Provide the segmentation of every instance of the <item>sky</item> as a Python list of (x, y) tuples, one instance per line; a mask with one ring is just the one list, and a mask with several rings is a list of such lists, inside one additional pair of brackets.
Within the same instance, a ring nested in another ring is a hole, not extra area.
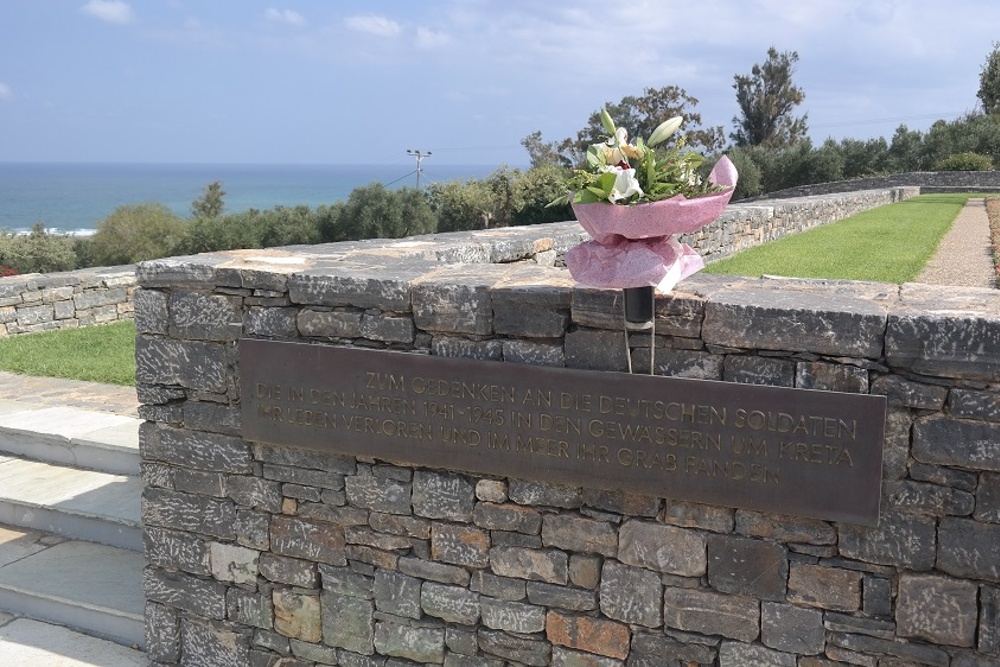
[(605, 103), (673, 84), (697, 99), (703, 125), (722, 125), (728, 138), (738, 111), (732, 80), (766, 59), (768, 47), (799, 54), (792, 81), (806, 93), (797, 114), (807, 113), (811, 139), (818, 144), (826, 139), (891, 137), (899, 125), (925, 131), (936, 119), (952, 120), (976, 109), (979, 74), (1000, 33), (1000, 3), (995, 0), (617, 0), (0, 0), (0, 162), (248, 163), (261, 164), (414, 164), (407, 150), (420, 151), (441, 164), (525, 166), (529, 160), (520, 140), (538, 130), (548, 142), (575, 135)]

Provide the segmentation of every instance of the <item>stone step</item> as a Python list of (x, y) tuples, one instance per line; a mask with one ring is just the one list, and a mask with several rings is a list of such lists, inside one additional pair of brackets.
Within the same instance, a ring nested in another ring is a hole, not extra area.
[(6, 667), (147, 667), (149, 663), (145, 654), (141, 651), (77, 632), (69, 628), (26, 618), (14, 618), (4, 623), (4, 614), (0, 612), (0, 663)]
[[(143, 597), (142, 574), (145, 562), (142, 554), (123, 549), (62, 538), (36, 531), (0, 526), (0, 664), (63, 664), (43, 661), (18, 663), (7, 660), (7, 652), (19, 650), (7, 645), (27, 642), (35, 652), (56, 650), (56, 638), (59, 634), (91, 647), (110, 646), (96, 642), (85, 642), (69, 633), (75, 630), (138, 650), (144, 646)], [(117, 651), (124, 657), (122, 662), (87, 662), (92, 665), (137, 664), (135, 653)], [(28, 618), (69, 627), (63, 632), (29, 623)], [(28, 617), (3, 624), (5, 612), (14, 617)]]
[(138, 430), (141, 420), (132, 417), (68, 407), (35, 407), (25, 402), (13, 401), (0, 401), (0, 452), (34, 460), (122, 475), (139, 475)]
[(0, 523), (47, 532), (62, 536), (142, 552), (142, 540), (140, 524), (140, 510), (142, 483), (140, 477), (119, 475), (71, 468), (11, 457), (0, 457)]

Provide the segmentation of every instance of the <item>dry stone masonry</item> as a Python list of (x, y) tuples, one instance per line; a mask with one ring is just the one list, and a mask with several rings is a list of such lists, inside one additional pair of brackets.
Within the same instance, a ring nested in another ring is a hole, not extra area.
[(243, 336), (618, 373), (627, 367), (617, 292), (579, 287), (552, 261), (583, 234), (575, 225), (557, 224), (414, 239), (213, 254), (141, 263), (135, 297), (143, 469), (148, 653), (154, 665), (399, 667), (430, 664), (451, 667), (557, 666), (564, 667), (762, 666), (983, 667), (1000, 663), (1000, 294), (993, 290), (845, 282), (694, 276), (656, 304), (656, 338), (633, 333), (630, 353), (637, 368), (647, 367), (652, 344), (659, 375), (887, 396), (880, 523), (866, 527), (639, 495), (330, 454), (250, 441), (242, 438), (238, 349)]
[(0, 278), (0, 337), (11, 335), (111, 323), (119, 320), (132, 318), (132, 294), (136, 286), (135, 266), (90, 269), (44, 275), (30, 274)]

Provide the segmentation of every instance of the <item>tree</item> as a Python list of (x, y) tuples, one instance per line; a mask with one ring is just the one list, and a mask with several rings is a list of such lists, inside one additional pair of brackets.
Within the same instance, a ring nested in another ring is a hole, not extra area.
[(186, 222), (163, 204), (152, 202), (143, 204), (120, 206), (98, 224), (97, 231), (89, 242), (91, 259), (97, 266), (107, 266), (136, 263), (140, 261), (169, 256), (184, 231)]
[(335, 241), (380, 238), (396, 238), (436, 232), (437, 220), (424, 194), (414, 188), (401, 188), (397, 190), (388, 190), (379, 182), (353, 189), (338, 217)]
[[(724, 141), (724, 132), (721, 126), (701, 128), (701, 115), (691, 109), (699, 103), (697, 99), (691, 96), (683, 89), (676, 86), (667, 86), (659, 89), (647, 88), (642, 96), (626, 96), (616, 104), (609, 102), (604, 106), (618, 127), (626, 128), (631, 138), (647, 138), (660, 123), (674, 116), (683, 116), (685, 120), (681, 130), (672, 140), (684, 135), (687, 146), (702, 152), (713, 152), (722, 148)], [(600, 110), (596, 110), (590, 115), (587, 125), (577, 133), (576, 138), (568, 138), (559, 145), (563, 158), (570, 164), (581, 164), (589, 146), (605, 139), (607, 132), (601, 123)]]
[(992, 50), (988, 56), (980, 74), (980, 85), (977, 96), (982, 104), (983, 110), (986, 114), (993, 114), (1000, 113), (1000, 42), (994, 42)]
[(742, 117), (734, 117), (733, 121), (737, 128), (730, 136), (738, 146), (752, 146), (761, 145), (772, 148), (788, 147), (807, 136), (807, 114), (798, 119), (792, 115), (793, 110), (805, 99), (804, 91), (792, 84), (792, 75), (799, 55), (795, 51), (778, 53), (772, 46), (768, 51), (767, 61), (762, 65), (755, 64), (748, 75), (734, 75), (734, 86)]
[(520, 143), (527, 151), (533, 168), (551, 166), (570, 166), (567, 162), (560, 154), (557, 142), (543, 142), (541, 131), (535, 131), (522, 139)]
[(224, 208), (224, 197), (226, 193), (223, 189), (220, 181), (214, 181), (206, 186), (199, 197), (192, 202), (192, 213), (195, 218), (214, 218), (222, 215)]

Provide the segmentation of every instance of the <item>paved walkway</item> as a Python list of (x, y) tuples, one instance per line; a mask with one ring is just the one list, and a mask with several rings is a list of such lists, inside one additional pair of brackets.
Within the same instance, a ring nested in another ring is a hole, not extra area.
[(990, 246), (989, 224), (984, 199), (975, 198), (969, 200), (954, 222), (952, 227), (943, 239), (935, 255), (918, 276), (915, 282), (938, 285), (978, 287), (997, 287), (995, 271)]

